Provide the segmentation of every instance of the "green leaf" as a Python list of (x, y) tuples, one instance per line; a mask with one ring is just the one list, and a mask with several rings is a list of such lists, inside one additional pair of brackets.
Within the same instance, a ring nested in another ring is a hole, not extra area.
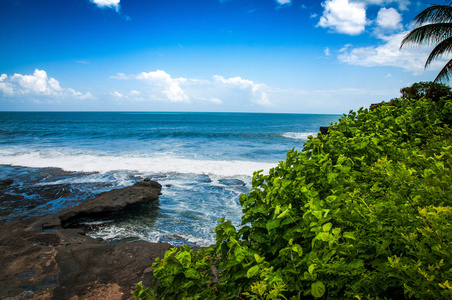
[(254, 257), (257, 263), (262, 263), (265, 259), (265, 257), (261, 257), (257, 254), (254, 254)]
[(317, 264), (311, 264), (308, 269), (309, 274), (311, 274), (312, 275), (315, 269), (316, 265)]
[(303, 251), (302, 247), (298, 244), (294, 244), (292, 247), (292, 249), (295, 253), (296, 251), (300, 257), (303, 255)]
[(175, 257), (181, 264), (184, 268), (189, 268), (189, 267), (191, 263), (191, 256), (189, 252), (185, 251), (180, 251), (182, 252), (177, 253)]
[(282, 213), (277, 216), (277, 219), (279, 219), (283, 218), (289, 213), (290, 209), (291, 208), (287, 208), (287, 209), (282, 212)]
[(269, 231), (273, 229), (278, 227), (280, 225), (281, 219), (276, 219), (274, 220), (270, 220), (266, 223), (266, 227)]
[(343, 235), (343, 237), (349, 239), (356, 240), (356, 238), (354, 236), (354, 232), (344, 232)]
[(259, 269), (259, 265), (256, 265), (252, 267), (247, 271), (247, 277), (250, 278), (254, 276), (258, 273)]
[(324, 241), (328, 241), (328, 239), (330, 235), (330, 233), (328, 232), (323, 232), (319, 233), (316, 237), (316, 238), (321, 240)]
[(325, 286), (321, 281), (317, 281), (311, 284), (311, 292), (314, 297), (319, 298), (323, 296), (325, 292)]
[(201, 275), (194, 269), (190, 268), (184, 271), (184, 275), (188, 278), (197, 279), (201, 279)]
[(245, 253), (242, 248), (243, 247), (237, 246), (239, 247), (236, 247), (234, 251), (234, 255), (237, 261), (240, 262), (245, 258)]
[(322, 229), (323, 229), (324, 232), (329, 232), (332, 227), (332, 223), (328, 223), (324, 224)]

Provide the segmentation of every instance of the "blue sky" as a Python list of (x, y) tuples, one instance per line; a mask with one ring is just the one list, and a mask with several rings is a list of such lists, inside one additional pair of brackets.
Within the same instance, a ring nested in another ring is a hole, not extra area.
[(39, 111), (190, 111), (318, 113), (336, 113), (340, 114), (399, 96), (399, 89), (415, 82), (433, 80), (444, 62), (437, 61), (426, 71), (423, 66), (429, 51), (428, 47), (399, 49), (401, 39), (410, 30), (413, 17), (427, 6), (424, 2), (403, 0), (335, 0), (313, 1), (290, 0), (6, 0), (0, 0), (0, 110)]

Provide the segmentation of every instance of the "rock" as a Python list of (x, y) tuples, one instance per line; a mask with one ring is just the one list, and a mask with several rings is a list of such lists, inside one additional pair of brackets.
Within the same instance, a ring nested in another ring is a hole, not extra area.
[(100, 214), (129, 208), (130, 206), (149, 201), (157, 201), (161, 188), (160, 184), (152, 181), (144, 181), (133, 186), (104, 193), (93, 199), (87, 200), (76, 208), (67, 210), (56, 215), (25, 220), (17, 220), (0, 226), (0, 292), (0, 299), (68, 299), (72, 300), (85, 299), (130, 299), (132, 291), (140, 280), (147, 286), (151, 284), (153, 275), (149, 268), (156, 257), (163, 257), (165, 251), (169, 249), (171, 245), (140, 242), (111, 244), (86, 236), (82, 229), (72, 228), (65, 228), (61, 225), (71, 219), (75, 221), (77, 217), (91, 216), (95, 217)]
[(329, 127), (325, 127), (321, 126), (319, 130), (321, 134), (326, 135), (328, 134)]
[(221, 184), (231, 186), (245, 186), (246, 184), (242, 180), (236, 179), (220, 179), (218, 182)]
[(5, 179), (7, 180), (0, 180), (0, 187), (8, 186), (14, 183), (14, 180), (10, 179)]
[(92, 199), (86, 200), (82, 203), (80, 205), (57, 214), (55, 217), (59, 218), (63, 227), (67, 227), (76, 220), (84, 218), (97, 219), (101, 218), (107, 214), (124, 210), (131, 206), (146, 203), (152, 201), (157, 201), (158, 197), (161, 193), (162, 186), (156, 182), (148, 180), (146, 181), (139, 182), (132, 186), (113, 190), (103, 193)]

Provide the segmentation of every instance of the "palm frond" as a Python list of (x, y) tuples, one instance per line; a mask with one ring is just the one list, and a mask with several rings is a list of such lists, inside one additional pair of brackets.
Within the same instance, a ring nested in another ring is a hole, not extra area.
[(438, 24), (431, 24), (422, 26), (418, 28), (414, 29), (406, 35), (402, 41), (400, 48), (402, 48), (406, 44), (425, 44), (429, 45), (432, 43), (437, 43), (447, 39), (452, 36), (452, 23), (440, 23)]
[(448, 23), (452, 22), (452, 7), (448, 5), (435, 5), (425, 9), (414, 18), (413, 23), (418, 26), (419, 26), (425, 23)]
[(452, 37), (450, 37), (445, 40), (441, 42), (433, 49), (428, 58), (425, 64), (425, 68), (426, 68), (430, 65), (432, 61), (446, 54), (451, 53), (452, 53)]
[(437, 83), (438, 82), (445, 82), (449, 81), (452, 76), (452, 58), (443, 68), (439, 73), (433, 82)]

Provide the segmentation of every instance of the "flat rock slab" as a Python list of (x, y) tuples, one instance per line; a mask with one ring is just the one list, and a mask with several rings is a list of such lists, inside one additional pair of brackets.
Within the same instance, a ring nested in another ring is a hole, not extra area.
[(131, 299), (131, 291), (140, 280), (148, 287), (152, 281), (152, 273), (150, 267), (156, 257), (162, 257), (171, 246), (167, 244), (140, 242), (111, 244), (86, 236), (83, 229), (63, 228), (62, 223), (75, 220), (79, 217), (95, 217), (99, 214), (118, 211), (139, 203), (157, 200), (161, 187), (157, 182), (145, 181), (133, 186), (104, 193), (74, 208), (50, 217), (36, 218), (32, 220), (11, 222), (0, 227), (0, 295), (0, 299), (97, 299)]

